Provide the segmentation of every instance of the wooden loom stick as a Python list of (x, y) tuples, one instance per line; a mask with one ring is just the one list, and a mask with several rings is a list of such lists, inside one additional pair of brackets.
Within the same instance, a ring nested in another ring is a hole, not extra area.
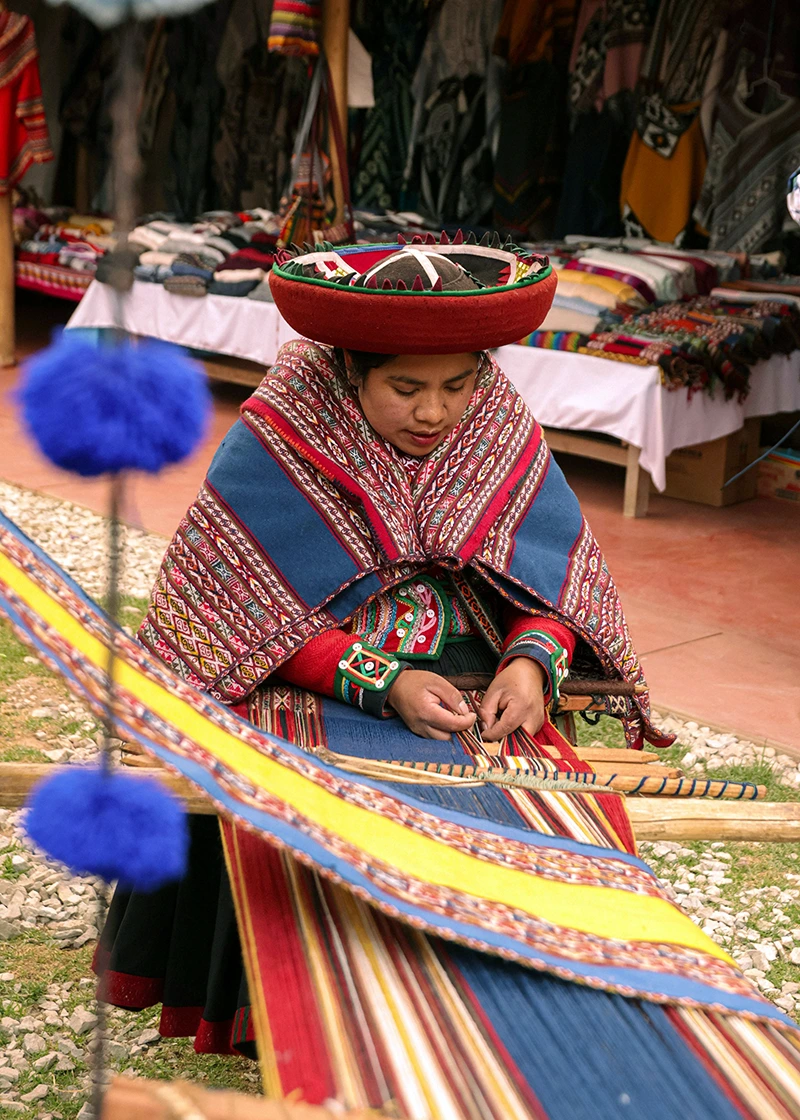
[[(626, 798), (626, 805), (637, 840), (711, 840), (765, 842), (800, 842), (800, 802), (771, 803), (760, 801), (711, 801), (706, 799), (634, 798)], [(14, 809), (23, 807), (32, 788), (45, 777), (52, 775), (56, 769), (52, 764), (0, 763), (0, 807)], [(188, 812), (203, 815), (217, 815), (217, 809), (208, 798), (186, 779), (173, 776), (161, 768), (150, 767), (130, 776), (155, 777), (184, 802)]]
[(644, 764), (656, 762), (663, 757), (659, 753), (625, 748), (587, 747), (577, 746), (573, 748), (576, 755), (582, 760), (592, 763), (596, 761), (601, 762), (624, 762)]
[(478, 784), (485, 783), (517, 788), (578, 790), (599, 791), (603, 789), (654, 796), (699, 797), (752, 800), (765, 795), (766, 786), (714, 779), (648, 777), (642, 767), (643, 777), (614, 774), (601, 776), (593, 773), (560, 771), (545, 763), (538, 766), (538, 772), (457, 764), (412, 763), (394, 760), (371, 760), (338, 754), (318, 747), (313, 753), (323, 761), (355, 774), (402, 782), (419, 782), (419, 774), (424, 773), (426, 783), (436, 784), (461, 783)]

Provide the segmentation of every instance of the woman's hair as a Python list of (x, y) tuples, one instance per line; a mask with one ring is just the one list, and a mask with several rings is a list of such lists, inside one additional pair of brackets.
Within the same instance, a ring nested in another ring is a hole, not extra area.
[[(352, 372), (359, 383), (364, 383), (370, 370), (379, 368), (398, 357), (394, 354), (348, 350)], [(334, 351), (337, 362), (346, 370), (345, 352), (344, 348), (336, 347)], [(480, 359), (481, 351), (474, 351), (473, 356)]]
[[(348, 350), (352, 371), (357, 380), (363, 384), (370, 370), (378, 368), (395, 359), (398, 355), (362, 351)], [(337, 360), (346, 370), (345, 352), (343, 348), (336, 347), (334, 351)]]

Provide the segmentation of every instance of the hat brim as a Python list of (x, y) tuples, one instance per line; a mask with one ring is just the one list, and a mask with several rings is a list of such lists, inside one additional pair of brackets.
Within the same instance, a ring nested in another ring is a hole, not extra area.
[(556, 274), (549, 267), (533, 280), (505, 286), (461, 292), (375, 290), (351, 287), (283, 273), (280, 267), (273, 267), (270, 279), (271, 293), (282, 316), (299, 334), (316, 341), (346, 349), (391, 354), (432, 354), (463, 353), (491, 349), (517, 342), (540, 327), (552, 304), (557, 284)]
[[(547, 259), (529, 255), (507, 241), (503, 246), (495, 233), (493, 243), (464, 243), (460, 234), (452, 244), (445, 233), (438, 242), (429, 234), (424, 244), (418, 235), (411, 243), (335, 246), (325, 243), (304, 253), (289, 253), (277, 261), (270, 274), (270, 289), (283, 318), (303, 336), (328, 345), (381, 354), (464, 354), (518, 342), (542, 325), (556, 292), (556, 275)], [(431, 287), (430, 269), (422, 268), (414, 284), (397, 278), (380, 280), (380, 265), (405, 252), (419, 259), (423, 252), (437, 259), (444, 255), (477, 281), (477, 286), (462, 290)]]

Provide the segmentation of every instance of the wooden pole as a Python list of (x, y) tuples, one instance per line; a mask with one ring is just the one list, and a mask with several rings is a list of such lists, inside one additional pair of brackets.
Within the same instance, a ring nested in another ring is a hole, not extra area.
[(637, 840), (657, 840), (680, 841), (696, 840), (770, 842), (800, 842), (800, 802), (771, 803), (758, 801), (752, 802), (710, 801), (703, 799), (664, 799), (628, 798), (626, 805)]
[(0, 195), (0, 366), (5, 367), (15, 365), (15, 273), (12, 196), (8, 193)]
[[(16, 809), (23, 807), (31, 791), (40, 781), (57, 773), (60, 768), (50, 764), (26, 763), (0, 763), (0, 808)], [(210, 800), (185, 779), (171, 775), (162, 768), (143, 768), (126, 769), (125, 774), (136, 780), (145, 777), (154, 777), (185, 803), (188, 812), (215, 816), (217, 811)]]
[[(637, 840), (743, 840), (757, 842), (800, 842), (800, 802), (773, 803), (757, 801), (742, 802), (632, 797), (625, 801)], [(0, 808), (21, 809), (35, 784), (54, 774), (58, 769), (50, 764), (0, 763)], [(162, 769), (141, 767), (125, 771), (134, 780), (138, 777), (155, 777), (184, 802), (187, 812), (214, 816), (218, 811), (207, 797), (185, 779), (171, 775)]]
[[(348, 43), (350, 19), (350, 0), (323, 0), (322, 19), (323, 46), (330, 70), (333, 98), (341, 126), (346, 156), (348, 139), (347, 124), (348, 64)], [(340, 168), (337, 147), (330, 135), (328, 145), (331, 161), (336, 209), (334, 224), (340, 223), (344, 217), (344, 192), (342, 184), (342, 173), (347, 174), (347, 168)]]

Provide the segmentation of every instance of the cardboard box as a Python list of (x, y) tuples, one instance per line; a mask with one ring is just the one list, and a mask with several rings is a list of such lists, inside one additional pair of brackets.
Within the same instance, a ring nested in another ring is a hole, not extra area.
[(760, 419), (754, 418), (745, 421), (743, 429), (709, 442), (675, 450), (666, 460), (666, 496), (718, 507), (725, 506), (756, 497), (758, 469), (754, 468), (731, 485), (723, 489), (725, 482), (758, 457), (760, 449)]
[(758, 470), (757, 490), (759, 497), (773, 498), (795, 502), (800, 509), (800, 453), (789, 451), (778, 451), (773, 453), (760, 463)]

